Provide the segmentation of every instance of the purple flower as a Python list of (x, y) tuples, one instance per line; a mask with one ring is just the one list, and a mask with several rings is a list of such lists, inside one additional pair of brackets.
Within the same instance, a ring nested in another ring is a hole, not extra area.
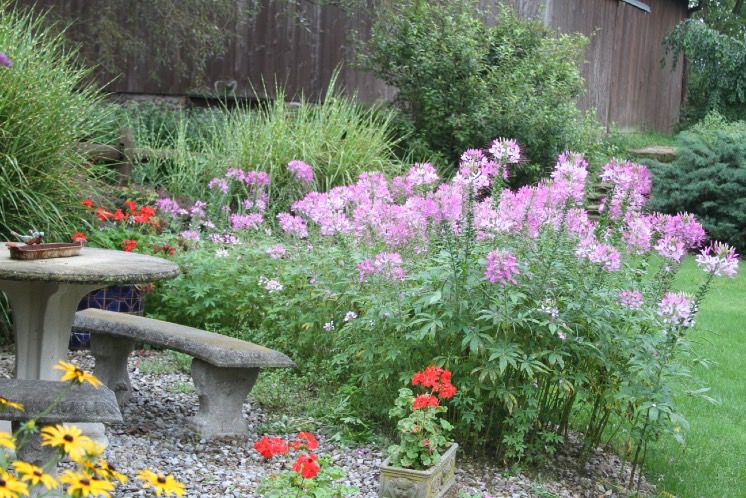
[(312, 183), (313, 179), (313, 171), (311, 167), (302, 161), (298, 160), (294, 160), (289, 162), (287, 166), (289, 171), (295, 175), (296, 179), (302, 182), (307, 183)]
[(232, 227), (236, 229), (255, 229), (259, 227), (263, 221), (262, 214), (252, 214), (244, 215), (232, 214), (230, 217), (230, 222)]
[(276, 216), (282, 229), (282, 230), (296, 235), (301, 238), (304, 238), (308, 236), (308, 230), (307, 225), (304, 219), (300, 217), (294, 216), (288, 213), (280, 213)]
[(486, 264), (485, 277), (489, 282), (493, 283), (500, 282), (503, 286), (509, 282), (517, 284), (514, 276), (520, 274), (515, 257), (508, 251), (494, 250), (488, 254)]
[(13, 62), (10, 59), (4, 52), (0, 52), (0, 66), (11, 67), (13, 66)]
[(619, 293), (620, 300), (620, 304), (634, 310), (640, 309), (643, 303), (643, 296), (641, 292), (637, 290), (625, 290)]
[(367, 276), (377, 274), (382, 275), (385, 280), (403, 280), (405, 275), (402, 265), (402, 259), (400, 253), (390, 253), (382, 252), (376, 255), (374, 259), (369, 258), (365, 258), (362, 262), (358, 264), (359, 281), (364, 282), (367, 278)]

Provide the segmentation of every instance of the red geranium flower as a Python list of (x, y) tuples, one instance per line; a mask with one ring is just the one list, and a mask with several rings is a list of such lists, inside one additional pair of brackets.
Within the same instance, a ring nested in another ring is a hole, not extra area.
[(81, 232), (75, 232), (71, 237), (72, 242), (83, 241), (87, 241), (87, 238), (85, 234)]
[(93, 203), (91, 199), (85, 199), (81, 201), (81, 204), (85, 206), (89, 209), (92, 209), (93, 205)]
[(127, 201), (123, 203), (127, 206), (132, 214), (135, 215), (139, 214), (135, 203), (131, 201)]
[(124, 213), (121, 209), (117, 209), (114, 214), (113, 217), (115, 221), (127, 220), (128, 215)]
[(254, 447), (264, 458), (268, 459), (277, 454), (282, 454), (287, 453), (287, 444), (282, 438), (269, 438), (265, 435), (263, 438), (255, 443)]
[(310, 479), (316, 476), (320, 470), (320, 466), (316, 463), (317, 457), (309, 453), (309, 454), (300, 456), (291, 467), (291, 469), (299, 473), (304, 479)]
[(124, 240), (121, 244), (122, 247), (125, 252), (130, 252), (134, 250), (137, 246), (137, 241), (133, 240)]
[(435, 407), (439, 406), (438, 398), (435, 397), (429, 394), (423, 394), (416, 396), (416, 397), (413, 403), (413, 409), (419, 409), (423, 408), (427, 406), (431, 406)]
[(105, 221), (111, 219), (113, 215), (109, 212), (106, 210), (102, 208), (98, 208), (95, 210), (95, 214), (101, 221)]

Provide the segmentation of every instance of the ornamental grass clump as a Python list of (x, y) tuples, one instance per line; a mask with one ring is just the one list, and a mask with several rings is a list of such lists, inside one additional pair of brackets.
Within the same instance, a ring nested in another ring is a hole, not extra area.
[[(128, 483), (128, 477), (117, 471), (103, 456), (105, 447), (83, 434), (76, 426), (65, 424), (39, 426), (37, 419), (50, 411), (75, 385), (88, 383), (97, 388), (102, 385), (101, 381), (91, 374), (68, 362), (60, 361), (54, 368), (63, 371), (61, 382), (69, 382), (51, 405), (38, 417), (23, 423), (14, 434), (0, 432), (0, 446), (15, 453), (26, 444), (30, 435), (40, 433), (42, 446), (47, 446), (57, 450), (56, 455), (42, 467), (16, 459), (14, 454), (0, 450), (0, 498), (19, 498), (25, 496), (44, 496), (53, 492), (74, 498), (99, 497), (111, 498), (117, 484)], [(170, 475), (158, 474), (144, 468), (138, 474), (138, 479), (142, 480), (144, 489), (152, 488), (156, 496), (174, 496), (181, 497), (186, 493), (185, 486)], [(11, 410), (25, 411), (23, 405), (0, 396), (0, 411)], [(56, 465), (64, 459), (69, 459), (73, 466), (57, 474)]]
[(394, 407), (388, 412), (391, 418), (398, 419), (397, 430), (400, 442), (388, 448), (390, 466), (408, 468), (417, 470), (426, 469), (437, 464), (441, 459), (443, 449), (449, 446), (448, 435), (453, 425), (439, 416), (447, 411), (446, 407), (439, 404), (444, 400), (452, 398), (457, 389), (450, 383), (451, 373), (441, 368), (431, 366), (415, 374), (412, 379), (412, 385), (420, 385), (427, 392), (415, 395), (410, 388), (401, 388)]
[(82, 188), (89, 191), (97, 188), (95, 168), (86, 160), (76, 143), (99, 136), (109, 120), (109, 112), (101, 105), (102, 94), (87, 81), (90, 71), (79, 65), (75, 52), (64, 48), (64, 42), (59, 30), (48, 26), (42, 17), (22, 12), (15, 2), (0, 0), (0, 48), (4, 56), (0, 59), (0, 184), (0, 237), (7, 238), (11, 230), (24, 234), (30, 228), (46, 232), (48, 240), (53, 240), (72, 227), (75, 215), (81, 211), (77, 196)]
[(347, 473), (340, 467), (331, 465), (332, 461), (329, 457), (317, 457), (312, 451), (318, 449), (318, 442), (314, 434), (307, 432), (299, 432), (296, 439), (289, 441), (282, 438), (265, 436), (254, 444), (254, 448), (265, 460), (269, 460), (276, 456), (286, 458), (291, 451), (296, 454), (289, 470), (278, 474), (271, 474), (264, 477), (257, 488), (257, 493), (266, 498), (305, 497), (333, 498), (353, 495), (360, 490), (356, 487), (342, 484), (338, 481), (343, 480)]

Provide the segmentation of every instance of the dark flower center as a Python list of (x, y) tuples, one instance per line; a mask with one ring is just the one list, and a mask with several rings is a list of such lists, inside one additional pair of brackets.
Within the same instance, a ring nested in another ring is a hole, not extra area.
[(80, 483), (85, 486), (89, 486), (91, 483), (89, 479), (84, 477), (85, 478), (80, 479)]
[(5, 487), (7, 483), (6, 482), (5, 480), (1, 479), (0, 480), (0, 487)]
[(158, 476), (157, 480), (159, 484), (165, 484), (166, 482), (166, 478), (163, 476)]
[(63, 437), (63, 440), (69, 443), (74, 441), (74, 437), (73, 436), (69, 434), (65, 434)]
[(40, 470), (34, 470), (33, 475), (39, 477), (43, 476), (43, 472)]

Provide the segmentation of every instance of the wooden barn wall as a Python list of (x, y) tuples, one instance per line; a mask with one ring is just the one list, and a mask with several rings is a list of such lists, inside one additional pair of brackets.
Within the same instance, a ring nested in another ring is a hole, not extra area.
[[(583, 72), (588, 92), (579, 101), (582, 109), (595, 108), (601, 122), (608, 126), (629, 127), (645, 127), (668, 132), (678, 115), (681, 96), (681, 70), (660, 69), (662, 53), (661, 41), (665, 33), (686, 16), (686, 0), (647, 0), (652, 12), (648, 13), (619, 0), (501, 0), (512, 5), (520, 16), (543, 16), (545, 24), (562, 32), (580, 32), (590, 36)], [(262, 4), (259, 14), (248, 22), (236, 21), (238, 35), (224, 55), (209, 62), (207, 84), (199, 90), (210, 92), (218, 82), (237, 81), (236, 95), (274, 95), (274, 81), (283, 85), (289, 98), (297, 98), (301, 93), (314, 100), (324, 92), (335, 68), (344, 64), (337, 84), (366, 101), (391, 98), (396, 91), (374, 78), (351, 68), (352, 54), (348, 34), (354, 31), (365, 35), (368, 24), (362, 15), (347, 13), (333, 6), (319, 6), (307, 1), (292, 6), (283, 1), (259, 0)], [(157, 82), (150, 78), (150, 67), (131, 64), (123, 76), (108, 88), (111, 92), (171, 95), (183, 95), (196, 90), (189, 81), (176, 77), (172, 71), (161, 71)], [(68, 12), (83, 12), (87, 0), (33, 0), (42, 5), (53, 5)], [(482, 9), (494, 8), (500, 0), (479, 0)], [(235, 0), (247, 7), (257, 0)]]
[(592, 35), (587, 50), (583, 73), (586, 80), (587, 93), (580, 101), (581, 108), (597, 108), (598, 118), (604, 123), (622, 128), (645, 127), (660, 131), (670, 131), (679, 114), (682, 86), (682, 74), (680, 68), (672, 73), (669, 66), (661, 69), (660, 62), (663, 56), (662, 38), (671, 28), (686, 17), (686, 2), (670, 0), (649, 1), (651, 14), (624, 2), (613, 0), (590, 2), (586, 0), (549, 0), (547, 11), (549, 24), (565, 32), (580, 32)]

